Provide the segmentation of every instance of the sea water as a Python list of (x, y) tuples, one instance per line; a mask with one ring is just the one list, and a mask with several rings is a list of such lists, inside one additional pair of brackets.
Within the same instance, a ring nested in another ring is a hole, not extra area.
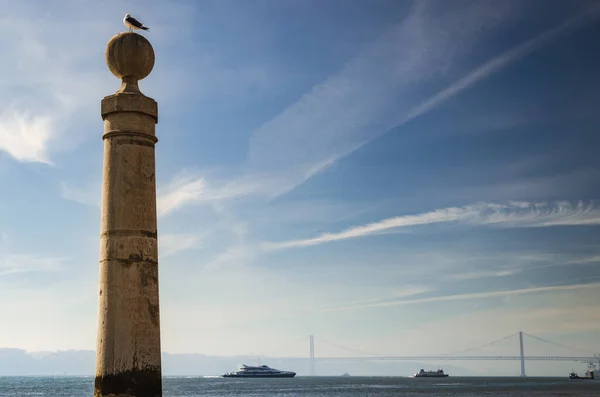
[[(281, 397), (303, 396), (310, 397), (345, 397), (374, 396), (378, 397), (401, 396), (457, 397), (494, 396), (514, 397), (519, 396), (600, 396), (600, 380), (587, 380), (571, 381), (567, 378), (514, 378), (454, 377), (435, 379), (388, 377), (296, 377), (292, 379), (240, 379), (213, 377), (165, 377), (163, 381), (163, 396), (180, 397), (210, 396)], [(0, 397), (54, 396), (67, 397), (93, 397), (93, 377), (0, 377)]]

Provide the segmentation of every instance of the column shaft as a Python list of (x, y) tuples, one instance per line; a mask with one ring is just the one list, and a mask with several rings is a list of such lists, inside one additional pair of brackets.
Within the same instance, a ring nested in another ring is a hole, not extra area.
[(119, 93), (102, 99), (102, 114), (104, 121), (104, 160), (102, 194), (101, 223), (99, 313), (95, 389), (95, 397), (110, 396), (162, 397), (159, 300), (155, 170), (155, 125), (157, 121), (157, 102), (141, 94)]

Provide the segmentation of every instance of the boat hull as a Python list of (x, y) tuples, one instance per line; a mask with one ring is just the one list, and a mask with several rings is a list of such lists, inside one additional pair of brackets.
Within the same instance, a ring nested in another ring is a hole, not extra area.
[(291, 378), (295, 377), (296, 373), (285, 373), (281, 374), (228, 374), (224, 374), (223, 377), (228, 378)]
[(436, 378), (447, 377), (450, 375), (446, 374), (442, 374), (444, 375), (415, 375), (412, 377), (417, 378)]

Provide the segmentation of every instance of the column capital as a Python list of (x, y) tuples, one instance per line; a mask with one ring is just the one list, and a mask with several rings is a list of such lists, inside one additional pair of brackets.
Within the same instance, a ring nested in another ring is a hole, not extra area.
[(117, 93), (103, 98), (101, 104), (101, 115), (103, 120), (105, 120), (107, 116), (113, 113), (128, 112), (141, 113), (152, 117), (157, 124), (158, 120), (158, 105), (155, 100), (142, 94), (130, 93)]

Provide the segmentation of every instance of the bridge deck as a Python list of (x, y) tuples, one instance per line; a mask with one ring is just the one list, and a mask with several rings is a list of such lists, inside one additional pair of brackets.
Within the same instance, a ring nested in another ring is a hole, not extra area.
[[(490, 361), (518, 361), (522, 358), (519, 356), (402, 356), (380, 357), (375, 356), (373, 357), (315, 357), (315, 360), (324, 361), (349, 360), (362, 361), (384, 360), (391, 361), (426, 361), (430, 360), (441, 361), (467, 361), (471, 360)], [(524, 359), (528, 361), (564, 361), (587, 362), (598, 362), (598, 357), (580, 356), (524, 356)]]

